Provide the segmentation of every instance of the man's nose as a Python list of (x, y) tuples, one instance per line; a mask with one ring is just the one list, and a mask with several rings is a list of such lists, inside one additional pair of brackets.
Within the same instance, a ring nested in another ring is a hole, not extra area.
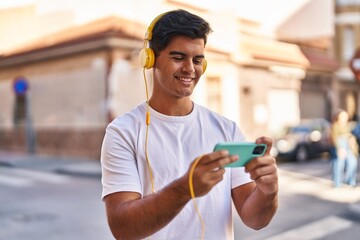
[(184, 61), (182, 68), (182, 71), (187, 72), (189, 72), (190, 73), (195, 71), (194, 64), (193, 62), (189, 60), (190, 61)]

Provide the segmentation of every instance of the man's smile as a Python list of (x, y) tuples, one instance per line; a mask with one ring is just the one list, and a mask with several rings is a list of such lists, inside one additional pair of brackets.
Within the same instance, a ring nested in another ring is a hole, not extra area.
[(177, 79), (181, 81), (182, 82), (189, 83), (195, 79), (196, 78), (188, 77), (174, 77)]

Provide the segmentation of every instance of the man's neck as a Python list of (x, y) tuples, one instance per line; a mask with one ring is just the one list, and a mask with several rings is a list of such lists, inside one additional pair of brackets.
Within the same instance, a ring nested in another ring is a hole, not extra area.
[(172, 101), (161, 102), (156, 100), (152, 98), (150, 98), (149, 103), (151, 107), (152, 108), (158, 112), (162, 113), (162, 114), (170, 116), (185, 116), (191, 113), (193, 109), (193, 102), (189, 99), (191, 98), (185, 98)]

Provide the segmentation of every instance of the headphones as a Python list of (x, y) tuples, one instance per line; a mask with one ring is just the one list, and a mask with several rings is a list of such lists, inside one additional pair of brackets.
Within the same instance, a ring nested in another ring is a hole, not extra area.
[[(144, 45), (139, 54), (139, 61), (141, 66), (146, 69), (150, 69), (154, 66), (155, 60), (155, 54), (153, 50), (149, 46), (148, 48), (149, 42), (152, 38), (152, 33), (153, 29), (158, 21), (165, 15), (169, 12), (165, 12), (157, 16), (151, 23), (148, 28), (146, 33), (145, 34)], [(203, 59), (202, 66), (203, 73), (204, 73), (207, 67), (207, 63), (206, 59)]]

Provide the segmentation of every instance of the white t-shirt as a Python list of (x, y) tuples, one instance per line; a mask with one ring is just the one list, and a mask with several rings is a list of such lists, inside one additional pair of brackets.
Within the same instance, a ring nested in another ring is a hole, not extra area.
[[(151, 120), (148, 137), (148, 154), (154, 178), (155, 191), (161, 189), (174, 180), (184, 175), (188, 170), (193, 160), (199, 156), (212, 152), (216, 143), (221, 142), (245, 141), (244, 136), (234, 122), (195, 103), (193, 110), (189, 115), (177, 117), (164, 115), (150, 108)], [(103, 142), (101, 155), (103, 192), (102, 197), (112, 193), (124, 191), (137, 192), (144, 196), (151, 194), (151, 184), (145, 156), (145, 134), (146, 126), (145, 122), (146, 108), (145, 102), (131, 111), (117, 118), (108, 125)], [(249, 175), (245, 173), (243, 168), (232, 168), (226, 170), (223, 180), (219, 183), (206, 195), (196, 199), (200, 212), (205, 223), (205, 239), (233, 239), (232, 204), (231, 189), (251, 181)], [(172, 221), (162, 229), (153, 235), (150, 239), (199, 239), (201, 235), (201, 225), (191, 200)]]

